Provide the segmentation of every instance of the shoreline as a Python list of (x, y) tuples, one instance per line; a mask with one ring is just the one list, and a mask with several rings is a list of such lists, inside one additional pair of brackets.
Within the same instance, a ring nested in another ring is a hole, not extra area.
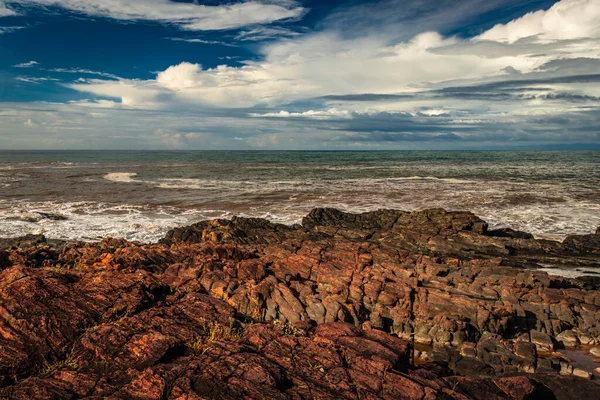
[[(42, 391), (52, 382), (95, 377), (105, 379), (107, 393), (123, 395), (134, 381), (148, 389), (153, 381), (148, 371), (171, 388), (176, 383), (166, 371), (222, 361), (225, 353), (242, 363), (254, 359), (239, 350), (248, 345), (260, 360), (257, 368), (278, 381), (265, 364), (275, 362), (297, 388), (306, 385), (316, 390), (315, 382), (305, 377), (316, 373), (327, 381), (337, 369), (350, 375), (349, 385), (360, 385), (381, 398), (386, 389), (374, 389), (367, 381), (390, 386), (375, 364), (391, 362), (387, 368), (396, 380), (408, 379), (421, 390), (478, 398), (468, 386), (492, 387), (510, 397), (511, 391), (497, 379), (514, 379), (518, 387), (533, 386), (559, 394), (573, 381), (581, 391), (600, 391), (597, 377), (557, 353), (562, 348), (588, 349), (586, 354), (600, 357), (600, 275), (570, 279), (531, 269), (548, 264), (565, 268), (600, 267), (600, 227), (593, 234), (568, 236), (563, 242), (535, 239), (528, 233), (507, 229), (490, 230), (485, 222), (470, 212), (447, 212), (441, 209), (406, 212), (387, 209), (355, 215), (332, 209), (314, 209), (297, 225), (289, 226), (255, 218), (205, 221), (171, 230), (157, 243), (144, 244), (109, 238), (93, 243), (55, 241), (38, 236), (0, 240), (0, 299), (14, 319), (0, 321), (2, 332), (14, 332), (12, 341), (0, 350), (0, 359), (13, 353), (13, 364), (0, 363), (0, 396), (15, 396), (27, 383)], [(313, 358), (310, 348), (324, 346), (320, 351), (346, 349), (332, 358), (355, 354), (336, 366), (319, 361), (311, 366), (286, 364), (268, 342), (282, 346), (293, 342), (299, 357)], [(203, 372), (189, 372), (201, 379), (212, 379), (233, 390), (249, 390), (245, 378), (231, 383), (218, 373), (210, 378)], [(41, 317), (55, 325), (18, 325), (17, 319), (37, 320)], [(282, 394), (278, 384), (264, 383), (259, 387)], [(412, 345), (417, 345), (418, 364), (412, 364)], [(141, 371), (125, 379), (121, 374), (130, 369)], [(430, 383), (416, 378), (428, 374)], [(45, 346), (55, 341), (57, 351)], [(44, 373), (44, 365), (56, 366)], [(116, 334), (122, 341), (111, 343)]]

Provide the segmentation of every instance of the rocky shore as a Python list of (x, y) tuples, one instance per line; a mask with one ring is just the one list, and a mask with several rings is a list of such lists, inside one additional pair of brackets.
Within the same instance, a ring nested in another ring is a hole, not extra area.
[(208, 221), (171, 231), (157, 244), (138, 244), (110, 238), (97, 243), (51, 241), (39, 236), (0, 240), (0, 398), (15, 399), (404, 399), (559, 399), (600, 398), (600, 385), (591, 370), (577, 365), (559, 349), (577, 349), (589, 359), (600, 356), (600, 277), (592, 273), (573, 279), (541, 272), (540, 268), (571, 271), (600, 269), (600, 229), (589, 235), (569, 237), (562, 242), (534, 239), (531, 235), (509, 229), (489, 230), (486, 223), (471, 213), (435, 209), (411, 213), (387, 210), (357, 215), (330, 209), (315, 209), (298, 226), (275, 225), (266, 220), (238, 218)]

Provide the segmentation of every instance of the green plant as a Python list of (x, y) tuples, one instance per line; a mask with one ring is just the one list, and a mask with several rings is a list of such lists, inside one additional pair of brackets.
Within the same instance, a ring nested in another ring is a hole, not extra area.
[(277, 327), (287, 336), (299, 336), (301, 335), (301, 331), (292, 325), (286, 322), (278, 320), (274, 320), (273, 325)]

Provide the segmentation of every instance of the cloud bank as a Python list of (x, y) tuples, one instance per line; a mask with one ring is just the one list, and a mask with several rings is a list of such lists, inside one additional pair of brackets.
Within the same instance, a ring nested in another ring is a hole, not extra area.
[[(189, 148), (469, 148), (565, 143), (600, 143), (600, 29), (600, 0), (562, 0), (547, 9), (530, 13), (505, 24), (497, 25), (471, 38), (443, 35), (433, 30), (411, 34), (416, 27), (434, 24), (431, 12), (417, 18), (422, 2), (409, 0), (407, 8), (388, 18), (391, 6), (399, 2), (391, 0), (370, 6), (347, 7), (327, 18), (327, 28), (310, 32), (260, 27), (242, 31), (234, 38), (241, 42), (262, 36), (257, 58), (250, 60), (236, 59), (237, 64), (207, 68), (197, 63), (182, 60), (156, 73), (152, 79), (125, 79), (108, 73), (95, 73), (96, 77), (61, 83), (88, 99), (64, 104), (44, 104), (37, 113), (13, 104), (16, 115), (0, 116), (7, 129), (28, 120), (36, 121), (36, 129), (65, 132), (79, 128), (103, 132), (101, 147), (116, 143), (125, 147), (140, 144), (147, 148), (163, 146)], [(152, 20), (141, 6), (135, 13), (128, 6), (100, 0), (89, 2), (66, 0), (63, 6), (93, 15), (135, 19), (144, 14), (144, 19)], [(386, 24), (350, 35), (339, 27), (363, 12), (364, 19), (381, 15)], [(448, 15), (435, 14), (441, 22), (459, 19), (456, 9), (447, 8)], [(295, 2), (283, 2), (278, 7), (289, 12), (301, 9)], [(45, 72), (95, 72), (78, 68), (54, 68)], [(249, 5), (271, 8), (275, 2), (263, 3), (237, 3), (229, 7)], [(76, 121), (68, 128), (48, 116), (55, 114), (58, 121)], [(186, 29), (190, 20), (169, 19)], [(30, 3), (58, 3), (50, 0), (23, 0)], [(115, 125), (129, 134), (114, 136)], [(200, 6), (188, 3), (170, 3), (195, 8)], [(404, 24), (413, 16), (407, 31)], [(147, 126), (156, 128), (148, 134)], [(151, 0), (151, 4), (167, 3)], [(180, 39), (194, 43), (196, 39)]]

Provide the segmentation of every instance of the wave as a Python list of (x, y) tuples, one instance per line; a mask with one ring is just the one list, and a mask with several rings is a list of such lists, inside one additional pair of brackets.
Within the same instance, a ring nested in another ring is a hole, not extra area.
[[(225, 211), (202, 212), (197, 210), (188, 210), (184, 213), (175, 207), (147, 206), (85, 202), (74, 202), (68, 203), (48, 202), (38, 203), (24, 202), (16, 205), (0, 207), (0, 223), (3, 228), (2, 236), (11, 237), (16, 237), (28, 234), (43, 234), (50, 238), (66, 240), (98, 241), (106, 237), (124, 238), (132, 241), (153, 242), (163, 237), (169, 229), (201, 220), (232, 216)], [(61, 218), (47, 218), (55, 215)], [(37, 210), (33, 214), (31, 210)]]
[[(450, 184), (474, 184), (478, 182), (469, 180), (453, 178), (441, 178), (433, 176), (411, 176), (409, 177), (371, 178), (367, 178), (324, 180), (266, 180), (262, 181), (254, 180), (221, 180), (201, 179), (179, 178), (170, 178), (160, 179), (156, 181), (145, 181), (142, 182), (159, 188), (168, 189), (188, 189), (205, 190), (212, 189), (229, 190), (233, 189), (262, 191), (275, 190), (296, 190), (299, 188), (305, 189), (309, 187), (326, 189), (331, 187), (331, 185), (341, 185), (346, 183), (350, 183), (358, 185), (381, 184), (393, 182), (411, 181), (418, 182), (434, 182)], [(124, 176), (124, 174), (108, 174), (111, 175), (119, 175), (111, 178), (111, 180), (121, 179), (120, 182), (139, 182), (131, 179), (135, 174), (131, 176)]]
[(407, 177), (401, 177), (389, 178), (389, 180), (394, 180), (403, 181), (401, 180), (410, 181), (436, 181), (454, 184), (469, 184), (476, 183), (476, 181), (453, 178), (443, 178), (432, 176), (411, 176)]
[(133, 179), (138, 174), (136, 173), (109, 173), (102, 177), (106, 180), (114, 182), (123, 183), (131, 183), (138, 182)]
[[(417, 199), (389, 199), (373, 194), (360, 199), (339, 195), (334, 197), (313, 195), (301, 198), (275, 199), (248, 202), (248, 197), (243, 195), (238, 198), (226, 196), (220, 200), (210, 196), (193, 205), (180, 204), (176, 205), (143, 205), (85, 202), (24, 202), (0, 201), (0, 224), (3, 228), (2, 235), (14, 237), (32, 233), (40, 233), (54, 239), (96, 241), (108, 236), (143, 242), (154, 242), (163, 236), (172, 227), (188, 225), (203, 220), (222, 218), (228, 219), (235, 215), (268, 219), (274, 222), (291, 225), (298, 223), (314, 207), (335, 207), (347, 212), (358, 213), (388, 208), (410, 211), (441, 207), (451, 210), (470, 210), (488, 222), (491, 228), (508, 227), (529, 232), (540, 238), (563, 240), (567, 235), (591, 233), (600, 222), (600, 206), (587, 203), (573, 203), (544, 206), (499, 207), (493, 203), (476, 205), (477, 199), (457, 198), (453, 200)], [(32, 209), (43, 215), (60, 215), (66, 218), (31, 218)]]

